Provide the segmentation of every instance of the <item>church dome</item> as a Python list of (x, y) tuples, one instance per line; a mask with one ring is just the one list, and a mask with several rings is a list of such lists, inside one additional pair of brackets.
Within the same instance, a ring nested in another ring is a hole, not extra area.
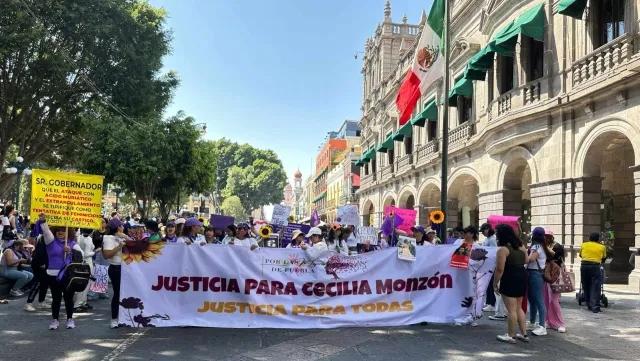
[(298, 168), (294, 173), (294, 178), (302, 178), (302, 174), (300, 170)]

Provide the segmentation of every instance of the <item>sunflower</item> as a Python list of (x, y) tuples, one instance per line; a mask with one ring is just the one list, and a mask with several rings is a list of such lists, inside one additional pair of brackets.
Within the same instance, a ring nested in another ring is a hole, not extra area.
[(141, 262), (139, 261), (149, 262), (157, 256), (161, 255), (161, 251), (164, 246), (164, 242), (149, 242), (148, 238), (137, 241), (127, 241), (125, 246), (122, 251), (122, 260), (127, 264), (134, 262)]
[(259, 232), (258, 232), (261, 238), (266, 239), (270, 238), (272, 231), (272, 230), (271, 226), (267, 225), (264, 225), (260, 227)]
[(435, 210), (431, 212), (430, 213), (429, 218), (432, 223), (435, 224), (440, 224), (444, 222), (445, 216), (444, 212), (440, 210)]

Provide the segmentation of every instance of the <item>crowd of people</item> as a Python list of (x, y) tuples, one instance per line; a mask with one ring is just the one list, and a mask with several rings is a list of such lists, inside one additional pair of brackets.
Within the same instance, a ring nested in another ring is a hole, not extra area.
[[(100, 229), (71, 229), (47, 225), (47, 217), (42, 213), (35, 222), (25, 224), (12, 207), (7, 205), (2, 212), (2, 257), (0, 263), (0, 276), (14, 283), (8, 294), (16, 299), (26, 295), (24, 310), (30, 312), (45, 308), (51, 308), (50, 330), (59, 328), (59, 314), (63, 300), (65, 307), (65, 327), (71, 329), (76, 327), (73, 317), (74, 313), (93, 309), (89, 301), (108, 296), (89, 291), (89, 287), (79, 292), (73, 292), (61, 285), (61, 270), (73, 261), (88, 264), (93, 273), (94, 267), (106, 267), (112, 290), (110, 327), (118, 328), (122, 251), (127, 243), (139, 239), (141, 234), (151, 242), (161, 242), (199, 246), (214, 244), (240, 246), (255, 250), (263, 246), (263, 241), (252, 221), (226, 225), (223, 229), (204, 225), (204, 220), (193, 217), (183, 218), (174, 216), (163, 222), (152, 219), (142, 221), (136, 217), (122, 217), (116, 212), (104, 218)], [(488, 247), (497, 247), (496, 267), (487, 288), (486, 299), (476, 300), (484, 305), (483, 311), (491, 313), (490, 320), (507, 322), (507, 333), (497, 336), (498, 340), (510, 343), (529, 341), (528, 331), (537, 336), (545, 336), (548, 329), (566, 332), (560, 301), (560, 293), (554, 292), (549, 281), (544, 278), (546, 268), (552, 263), (565, 270), (565, 255), (563, 246), (555, 241), (553, 232), (537, 226), (526, 240), (512, 226), (501, 224), (494, 229), (490, 224), (483, 224), (479, 230), (473, 226), (450, 229), (446, 241), (439, 240), (434, 229), (418, 225), (411, 228), (411, 234), (396, 230), (378, 233), (378, 242), (360, 242), (354, 227), (321, 223), (305, 232), (295, 229), (286, 248), (300, 248), (312, 258), (325, 251), (332, 251), (346, 256), (395, 246), (400, 235), (416, 238), (416, 246), (436, 246), (442, 244), (460, 246), (477, 244)], [(600, 243), (598, 234), (593, 234), (582, 246), (580, 255), (582, 259), (581, 272), (585, 300), (591, 312), (600, 312), (601, 264), (606, 256), (606, 247)], [(52, 303), (44, 303), (50, 290)], [(469, 323), (476, 326), (474, 318)]]

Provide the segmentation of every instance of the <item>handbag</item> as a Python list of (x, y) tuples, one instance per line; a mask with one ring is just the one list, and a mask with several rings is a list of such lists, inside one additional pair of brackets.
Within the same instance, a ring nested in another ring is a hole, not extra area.
[(554, 283), (550, 285), (552, 292), (557, 293), (568, 293), (576, 291), (574, 285), (575, 283), (575, 276), (572, 272), (568, 272), (565, 267), (561, 267), (560, 275)]

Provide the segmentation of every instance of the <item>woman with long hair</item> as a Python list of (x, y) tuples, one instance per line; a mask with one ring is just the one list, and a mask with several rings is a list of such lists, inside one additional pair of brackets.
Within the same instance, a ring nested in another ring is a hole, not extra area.
[[(544, 298), (546, 313), (546, 325), (550, 328), (562, 333), (566, 333), (566, 328), (560, 304), (560, 298), (561, 294), (553, 292), (549, 283), (545, 283)], [(550, 231), (545, 230), (545, 245), (552, 255), (551, 261), (556, 263), (562, 269), (564, 269), (564, 262), (565, 256), (564, 247), (555, 241), (553, 233)]]
[(549, 252), (545, 244), (545, 232), (543, 227), (535, 227), (532, 232), (531, 239), (532, 245), (529, 247), (527, 269), (528, 280), (527, 297), (529, 305), (529, 328), (534, 335), (539, 336), (547, 335), (545, 320), (546, 318), (546, 310), (544, 302), (544, 294), (545, 282), (543, 277), (546, 261), (550, 257)]
[[(513, 229), (509, 225), (501, 224), (496, 227), (496, 235), (498, 248), (496, 256), (496, 268), (494, 276), (493, 286), (496, 293), (501, 295), (504, 303), (507, 309), (507, 334), (496, 336), (499, 341), (510, 343), (515, 343), (517, 339), (527, 342), (525, 314), (523, 310), (520, 306), (526, 291), (527, 283), (527, 275), (524, 267), (527, 262), (527, 254), (525, 248)], [(520, 329), (518, 334), (515, 329)]]
[(122, 254), (122, 249), (125, 245), (125, 241), (129, 239), (124, 233), (124, 225), (119, 219), (114, 217), (108, 222), (107, 229), (107, 233), (103, 238), (103, 248), (102, 252), (105, 259), (107, 259), (109, 264), (108, 271), (108, 275), (111, 281), (113, 292), (111, 303), (111, 317), (110, 328), (116, 328), (119, 326), (118, 319), (120, 296), (121, 270)]
[(325, 241), (329, 250), (334, 251), (341, 254), (345, 256), (349, 254), (349, 250), (345, 240), (342, 239), (342, 234), (343, 230), (337, 225), (331, 227), (328, 232), (328, 235)]

